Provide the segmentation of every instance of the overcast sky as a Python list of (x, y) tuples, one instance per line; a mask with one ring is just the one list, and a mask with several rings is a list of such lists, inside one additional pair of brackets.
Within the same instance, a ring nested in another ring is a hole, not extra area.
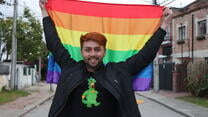
[[(154, 0), (81, 0), (84, 1), (94, 1), (99, 2), (114, 3), (118, 3), (127, 4), (125, 3), (132, 4), (152, 4), (152, 1)], [(170, 3), (170, 4), (166, 6), (172, 6), (179, 7), (184, 6), (190, 3), (191, 2), (192, 2), (196, 0), (157, 0), (159, 4), (160, 3), (165, 3), (163, 2), (168, 1), (167, 3), (171, 2)]]
[[(40, 0), (18, 0), (18, 15), (22, 15), (23, 14), (23, 10), (24, 6), (28, 6), (31, 10), (35, 17), (39, 18), (40, 20), (41, 18), (41, 14), (38, 2)], [(152, 0), (81, 0), (84, 1), (91, 1), (100, 2), (111, 3), (128, 4), (152, 4)], [(167, 6), (172, 7), (170, 6), (179, 7), (183, 7), (189, 4), (194, 1), (196, 0), (169, 0), (171, 3), (167, 5), (164, 6)], [(13, 16), (13, 6), (9, 6), (5, 5), (4, 6), (0, 5), (0, 11), (4, 13), (5, 16), (11, 16), (9, 17)], [(157, 3), (162, 3), (168, 0), (156, 0), (159, 2)], [(12, 3), (13, 3), (13, 0), (5, 0)], [(172, 1), (174, 2), (171, 2)]]

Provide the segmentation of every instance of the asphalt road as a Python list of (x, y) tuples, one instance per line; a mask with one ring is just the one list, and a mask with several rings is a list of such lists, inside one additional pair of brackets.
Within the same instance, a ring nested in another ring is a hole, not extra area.
[[(142, 117), (185, 117), (181, 115), (180, 114), (173, 111), (153, 101), (149, 100), (146, 98), (136, 95), (136, 98), (140, 100), (145, 101), (143, 103), (138, 105), (141, 113), (142, 115)], [(41, 105), (36, 108), (25, 115), (22, 117), (47, 117), (50, 105), (52, 100), (49, 100), (47, 101)]]
[(137, 99), (145, 101), (143, 103), (138, 105), (141, 113), (142, 117), (184, 117), (184, 116), (174, 111), (169, 109), (170, 108), (167, 108), (164, 106), (157, 103), (146, 98), (140, 96), (137, 96), (136, 95)]

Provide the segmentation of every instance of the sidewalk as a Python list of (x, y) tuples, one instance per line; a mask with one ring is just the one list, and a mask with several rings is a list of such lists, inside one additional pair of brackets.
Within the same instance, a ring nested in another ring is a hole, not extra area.
[[(0, 105), (0, 116), (3, 117), (20, 117), (22, 116), (33, 109), (37, 107), (49, 99), (53, 97), (54, 93), (55, 92), (50, 92), (50, 84), (42, 83), (40, 83), (38, 84), (25, 89), (31, 93), (30, 95), (26, 97), (18, 98), (17, 100), (7, 103), (3, 105)], [(208, 115), (208, 108), (204, 108), (197, 105), (186, 102), (179, 100), (175, 99), (175, 97), (181, 96), (185, 96), (188, 94), (186, 93), (176, 93), (169, 91), (161, 91), (157, 93), (156, 93), (153, 91), (146, 91), (144, 92), (135, 92), (136, 94), (147, 98), (164, 106), (187, 117), (207, 117)]]
[(151, 90), (151, 91), (140, 92), (136, 92), (136, 94), (147, 98), (160, 104), (168, 108), (185, 116), (186, 117), (208, 117), (208, 108), (206, 108), (190, 103), (175, 99), (175, 97), (188, 95), (185, 93), (177, 93), (166, 91), (161, 91), (157, 93)]
[(24, 115), (26, 113), (35, 108), (43, 103), (47, 100), (51, 98), (54, 94), (54, 92), (50, 92), (50, 84), (43, 83), (39, 83), (33, 86), (23, 89), (29, 91), (31, 94), (25, 97), (23, 97), (19, 98), (14, 101), (1, 105), (0, 106), (0, 116), (3, 117), (20, 117)]

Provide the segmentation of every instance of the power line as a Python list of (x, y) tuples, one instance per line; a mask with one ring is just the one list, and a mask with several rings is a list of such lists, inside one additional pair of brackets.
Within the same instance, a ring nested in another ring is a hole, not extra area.
[[(8, 18), (9, 17), (14, 17), (11, 15), (6, 15), (2, 13), (0, 16), (3, 16)], [(32, 17), (39, 18), (43, 16), (40, 16), (36, 15), (38, 16), (34, 16)], [(23, 17), (24, 17), (24, 16), (23, 15)]]
[[(28, 1), (33, 4), (33, 5), (30, 5), (31, 7), (33, 7), (33, 9), (30, 8), (28, 5), (23, 5), (18, 2), (17, 6), (23, 7), (22, 8), (28, 7), (30, 9), (30, 11), (32, 11), (33, 13), (42, 13), (39, 10), (37, 10), (39, 8), (38, 2), (34, 2), (34, 0), (31, 1), (31, 0)], [(6, 6), (13, 6), (14, 5), (14, 1), (13, 0), (7, 0), (7, 1), (5, 1), (4, 5), (6, 5)], [(37, 6), (34, 8), (34, 5)], [(34, 4), (34, 3), (36, 3)], [(35, 0), (36, 1), (36, 0)]]
[(164, 4), (166, 3), (164, 2), (160, 4), (162, 5), (163, 3), (163, 6), (166, 6), (170, 4), (175, 1), (177, 0), (168, 0), (171, 2), (165, 1), (169, 3)]
[[(28, 7), (31, 12), (32, 10), (32, 13), (36, 13), (37, 12), (27, 6), (25, 6), (21, 4), (18, 3), (17, 6), (24, 8)], [(3, 11), (1, 15), (2, 16), (9, 17), (13, 17), (11, 13), (11, 15), (5, 14)], [(40, 15), (33, 15), (33, 17), (38, 18), (43, 17)], [(7, 5), (7, 8), (11, 8), (11, 9), (13, 8), (11, 7), (15, 4), (11, 3), (12, 6), (9, 6), (11, 5)], [(17, 9), (19, 10), (21, 9)], [(19, 12), (20, 12), (21, 11), (19, 11)]]
[(140, 0), (147, 3), (152, 4), (151, 0)]

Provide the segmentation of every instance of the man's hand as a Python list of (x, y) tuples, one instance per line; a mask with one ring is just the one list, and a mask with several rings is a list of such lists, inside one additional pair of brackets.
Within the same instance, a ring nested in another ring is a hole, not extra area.
[(47, 17), (48, 15), (47, 11), (46, 10), (45, 5), (47, 2), (47, 0), (39, 0), (39, 5), (41, 9), (42, 15), (43, 17)]
[(170, 24), (172, 14), (172, 10), (167, 7), (166, 6), (163, 10), (163, 14), (161, 20), (161, 26), (160, 27), (165, 30), (166, 30), (166, 27), (167, 29), (169, 22)]

